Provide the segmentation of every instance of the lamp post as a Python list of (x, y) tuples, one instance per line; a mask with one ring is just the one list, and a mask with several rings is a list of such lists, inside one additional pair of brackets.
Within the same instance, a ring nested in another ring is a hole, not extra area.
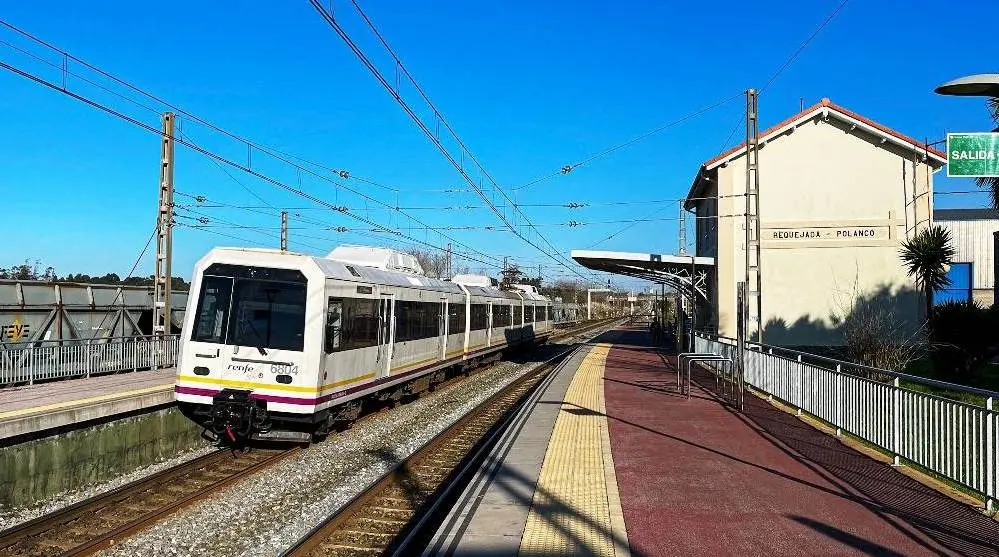
[[(934, 89), (937, 94), (953, 96), (971, 96), (999, 98), (999, 74), (977, 74), (959, 78), (943, 84)], [(994, 277), (999, 278), (999, 234), (995, 234), (994, 244), (994, 260), (995, 270)], [(999, 303), (999, 279), (994, 283), (994, 299), (993, 304)]]

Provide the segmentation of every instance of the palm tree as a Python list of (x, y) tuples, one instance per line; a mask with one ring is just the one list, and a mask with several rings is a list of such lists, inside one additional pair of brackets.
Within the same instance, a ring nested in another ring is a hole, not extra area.
[(949, 285), (950, 281), (947, 275), (947, 268), (955, 255), (955, 251), (951, 244), (950, 232), (938, 224), (921, 231), (911, 238), (902, 243), (900, 256), (907, 269), (907, 273), (924, 292), (926, 305), (926, 318), (928, 319), (932, 311), (934, 291)]
[[(976, 182), (979, 187), (984, 189), (988, 189), (991, 197), (991, 202), (993, 209), (999, 210), (999, 177), (982, 177), (976, 178)], [(987, 102), (991, 115), (996, 124), (999, 125), (999, 98), (990, 98)], [(999, 132), (999, 128), (995, 128), (993, 132)]]

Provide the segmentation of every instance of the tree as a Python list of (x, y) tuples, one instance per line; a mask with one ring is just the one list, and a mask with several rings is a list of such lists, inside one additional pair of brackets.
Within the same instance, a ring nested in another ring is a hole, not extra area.
[[(976, 179), (976, 182), (979, 187), (988, 190), (991, 198), (991, 202), (993, 209), (999, 210), (999, 177), (981, 177)], [(991, 116), (994, 122), (999, 125), (999, 98), (989, 98), (987, 103)], [(999, 133), (999, 127), (992, 130)]]
[(420, 265), (423, 269), (425, 276), (433, 278), (450, 278), (445, 276), (447, 273), (447, 255), (443, 253), (437, 253), (414, 248), (405, 252), (415, 257)]
[(938, 224), (921, 231), (903, 243), (901, 249), (900, 256), (907, 269), (907, 273), (924, 293), (926, 306), (926, 316), (928, 320), (932, 312), (934, 291), (950, 284), (950, 280), (947, 276), (947, 267), (955, 256), (955, 251), (951, 244), (950, 232)]
[(501, 271), (502, 278), (501, 285), (504, 288), (508, 288), (513, 284), (521, 284), (522, 272), (517, 264), (511, 264)]

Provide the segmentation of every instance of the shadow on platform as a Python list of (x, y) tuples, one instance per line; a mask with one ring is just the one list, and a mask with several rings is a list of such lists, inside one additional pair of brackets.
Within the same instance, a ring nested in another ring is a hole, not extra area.
[[(902, 521), (948, 549), (964, 555), (999, 555), (999, 523), (973, 508), (946, 496), (891, 467), (845, 445), (836, 438), (813, 428), (796, 417), (773, 406), (764, 400), (746, 393), (744, 414), (726, 407), (734, 415), (783, 452), (806, 466), (844, 491), (831, 490), (773, 470), (768, 471), (825, 492), (857, 502), (878, 515), (912, 540), (925, 546), (925, 542), (910, 532)], [(715, 388), (713, 375), (700, 368), (692, 377), (701, 389), (721, 398), (721, 394)], [(813, 522), (805, 523), (811, 519), (788, 517), (831, 537), (843, 541), (834, 527)], [(733, 457), (706, 447), (701, 448), (727, 458)], [(879, 550), (873, 554), (893, 555)], [(760, 465), (744, 462), (751, 466), (766, 469)], [(697, 444), (690, 441), (677, 439), (686, 443)]]

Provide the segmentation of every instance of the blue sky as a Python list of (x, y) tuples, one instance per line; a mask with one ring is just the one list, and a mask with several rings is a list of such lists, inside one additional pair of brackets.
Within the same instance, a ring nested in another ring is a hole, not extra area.
[[(840, 1), (760, 1), (749, 10), (740, 2), (412, 2), (367, 0), (362, 5), (488, 171), (508, 190), (753, 86), (760, 87)], [(168, 9), (138, 2), (38, 2), (4, 4), (1, 18), (239, 135), (400, 190), (391, 192), (350, 178), (346, 183), (394, 205), (409, 207), (483, 206), (474, 193), (444, 193), (439, 190), (464, 188), (461, 178), (305, 1), (173, 2)], [(127, 273), (155, 224), (159, 147), (157, 136), (0, 69), (0, 198), (2, 203), (0, 267), (35, 258), (61, 273)], [(915, 137), (942, 138), (947, 131), (986, 130), (990, 124), (982, 101), (933, 95), (933, 86), (960, 75), (993, 71), (991, 49), (967, 47), (973, 38), (991, 36), (995, 22), (986, 17), (944, 17), (937, 2), (853, 0), (760, 98), (761, 124), (765, 127), (824, 97)], [(673, 253), (677, 248), (675, 219), (641, 223), (599, 244), (626, 225), (602, 222), (647, 217), (676, 219), (676, 203), (603, 206), (599, 203), (677, 199), (684, 195), (699, 164), (719, 152), (745, 106), (740, 98), (659, 134), (515, 194), (520, 204), (594, 203), (582, 210), (525, 206), (524, 210), (562, 253), (595, 245), (607, 249)], [(260, 205), (246, 187), (274, 206), (306, 207), (309, 202), (234, 170), (232, 179), (207, 158), (178, 146), (176, 190), (232, 205)], [(212, 246), (277, 242), (274, 231), (214, 228), (239, 240), (181, 227), (175, 231), (175, 273), (188, 276), (195, 261)], [(506, 231), (452, 231), (455, 238), (493, 256), (508, 256), (551, 277), (572, 274)], [(321, 230), (292, 216), (291, 248), (319, 254), (339, 243), (388, 243), (370, 236)], [(436, 226), (499, 225), (488, 209), (414, 210), (412, 214)], [(187, 120), (182, 131), (199, 144), (245, 163), (246, 148)], [(226, 208), (200, 208), (216, 223), (277, 227), (277, 217)], [(305, 175), (301, 188), (333, 203), (361, 210), (364, 200)], [(70, 84), (153, 126), (160, 126), (156, 111), (135, 107), (72, 78)], [(367, 53), (378, 51), (344, 0), (333, 0), (338, 16)], [(60, 81), (59, 72), (0, 44), (0, 60)], [(355, 230), (366, 226), (330, 211), (295, 210), (306, 219)], [(299, 183), (295, 170), (257, 155), (252, 166), (289, 184)], [(982, 206), (985, 195), (939, 195), (939, 207)], [(390, 211), (372, 209), (359, 214), (390, 226), (413, 226)], [(973, 190), (973, 183), (937, 175), (937, 191)], [(991, 13), (992, 1), (962, 2), (964, 13)], [(447, 241), (416, 230), (411, 234), (436, 245)], [(137, 273), (152, 273), (152, 257), (147, 253)], [(29, 46), (4, 30), (0, 40)], [(571, 220), (590, 223), (579, 227), (549, 226)]]

